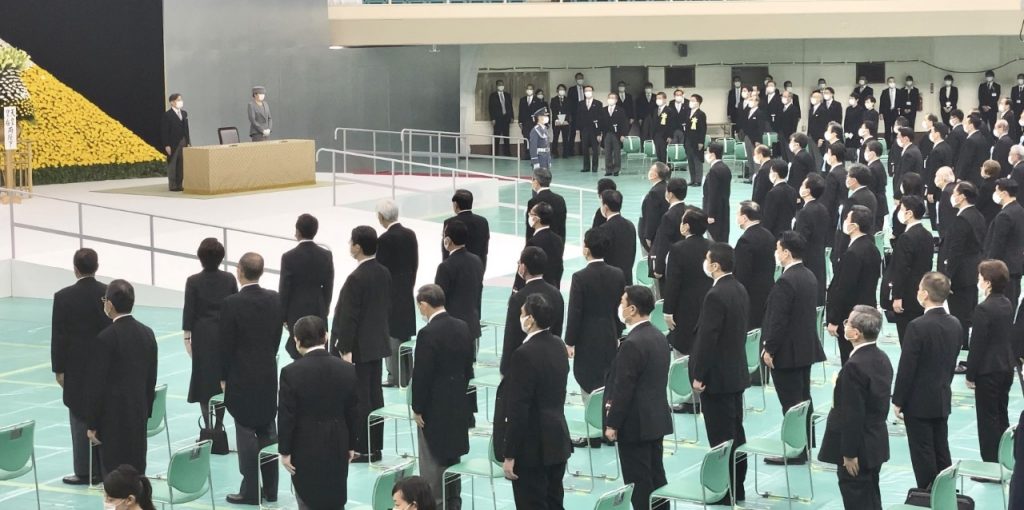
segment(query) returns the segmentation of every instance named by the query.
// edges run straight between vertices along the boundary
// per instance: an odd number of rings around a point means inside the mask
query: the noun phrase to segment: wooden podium
[[[183,187],[185,193],[210,195],[315,184],[315,141],[294,139],[183,148]]]

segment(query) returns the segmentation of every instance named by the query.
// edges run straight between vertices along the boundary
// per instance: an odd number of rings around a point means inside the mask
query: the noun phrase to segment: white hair
[[[385,199],[378,202],[376,206],[376,212],[386,222],[391,223],[398,220],[399,213],[399,209],[396,203],[390,199]]]
[[[1010,153],[1016,156],[1020,159],[1024,159],[1024,145],[1017,144],[1010,148]]]

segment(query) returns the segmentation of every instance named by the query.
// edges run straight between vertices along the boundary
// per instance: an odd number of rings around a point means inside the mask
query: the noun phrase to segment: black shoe
[[[590,439],[582,438],[577,440],[573,440],[572,443],[575,448],[600,448],[602,443],[603,442],[601,438],[594,438]]]
[[[583,169],[579,171],[581,172],[579,173],[586,173],[591,171],[588,169]]]
[[[382,460],[382,455],[380,451],[369,454],[371,455],[361,454],[355,458],[351,463],[365,463],[378,462]]]
[[[971,477],[970,479],[975,482],[980,483],[996,484],[1000,484],[1001,482],[999,480],[980,477]]]
[[[597,171],[598,170],[595,169],[591,170],[591,173],[596,173]]]
[[[782,466],[783,465],[802,465],[806,464],[807,460],[806,454],[794,459],[787,459],[784,463],[782,457],[765,457],[764,460],[765,464],[772,465]]]
[[[89,483],[87,477],[82,477],[75,475],[71,475],[63,477],[62,482],[68,485],[88,485]],[[93,483],[99,483],[99,479],[94,479],[97,480]]]
[[[278,498],[279,497],[275,494],[264,493],[263,498],[264,501],[268,502],[273,503],[277,502]]]
[[[695,414],[695,406],[691,403],[683,403],[681,404],[672,406],[672,412],[679,414]]]
[[[611,172],[607,172],[603,175],[606,177],[608,177],[612,176],[617,175],[617,173]]]
[[[957,365],[954,370],[955,375],[956,374],[964,374],[966,373],[968,368],[966,362],[961,361]]]
[[[396,383],[388,381],[381,384],[382,388],[394,388],[398,386]]]
[[[690,185],[688,186],[693,187],[699,187],[700,185],[701,184],[696,182],[692,182],[688,184]]]
[[[616,172],[611,175],[618,177],[616,176],[619,176],[619,172]]]
[[[228,503],[235,504],[253,505],[257,505],[260,503],[258,501],[244,498],[241,494],[228,494],[225,499]]]

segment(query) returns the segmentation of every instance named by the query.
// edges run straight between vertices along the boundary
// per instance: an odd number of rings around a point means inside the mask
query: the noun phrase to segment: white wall
[[[805,111],[809,89],[816,87],[819,76],[825,78],[843,104],[855,85],[855,62],[887,61],[886,74],[895,76],[900,87],[906,75],[911,74],[922,95],[924,108],[919,117],[929,113],[938,114],[938,93],[944,75],[952,74],[960,91],[960,109],[977,107],[976,90],[985,70],[1020,57],[1024,45],[1012,37],[937,37],[925,38],[838,40],[833,41],[811,40],[717,41],[688,43],[688,57],[679,57],[672,42],[643,42],[641,50],[634,44],[540,44],[463,46],[461,56],[462,131],[490,134],[491,128],[487,119],[476,119],[472,106],[477,71],[489,68],[562,68],[549,71],[550,85],[546,92],[551,96],[557,83],[572,84],[575,72],[584,72],[588,83],[595,85],[595,97],[602,99],[611,88],[609,66],[649,66],[649,78],[656,90],[663,90],[663,65],[696,65],[696,86],[685,92],[702,94],[709,123],[726,123],[726,95],[731,82],[731,66],[767,64],[779,87],[790,79]],[[1017,62],[996,70],[997,79],[1007,94],[1018,73],[1024,72],[1024,62]],[[961,72],[948,73],[917,60],[932,62],[936,66]],[[877,98],[885,83],[872,83]],[[791,62],[849,62],[833,64],[795,64]],[[524,91],[510,91],[516,99]]]

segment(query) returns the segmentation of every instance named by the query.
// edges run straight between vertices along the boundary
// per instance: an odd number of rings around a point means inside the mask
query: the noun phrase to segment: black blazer
[[[702,236],[691,235],[673,245],[668,257],[665,278],[661,286],[664,313],[672,315],[677,327],[669,333],[668,338],[675,349],[686,354],[691,353],[701,309],[706,295],[712,284],[712,280],[703,271],[703,263],[712,241]]]
[[[754,329],[761,326],[766,300],[774,282],[776,237],[760,223],[746,228],[736,243],[734,255],[734,276],[746,289],[749,299],[749,311],[747,329]]]
[[[642,201],[641,210],[641,215],[638,222],[637,231],[641,245],[646,250],[650,251],[663,215],[668,209],[669,205],[665,198],[666,188],[666,181],[660,181],[653,185]],[[651,241],[650,245],[647,241]]]
[[[796,213],[799,199],[797,191],[786,182],[780,182],[772,187],[767,193],[763,210],[762,225],[770,231],[775,237],[783,232],[792,229],[793,220]]]
[[[560,288],[560,283],[564,270],[564,245],[563,238],[559,237],[550,227],[539,231],[528,239],[526,243],[527,247],[534,246],[542,249],[547,256],[547,263],[543,276],[545,280],[556,288]],[[515,288],[518,289],[525,283],[517,274]]]
[[[224,299],[221,313],[220,330],[222,372],[226,387],[224,392],[226,407],[236,421],[250,428],[261,427],[274,421],[277,410],[277,354],[280,346],[283,327],[281,320],[281,305],[278,293],[253,284],[242,288],[239,292]]]
[[[190,141],[188,113],[182,109],[180,120],[172,108],[164,112],[161,124],[161,141],[163,147],[171,147],[172,152],[178,150],[179,146],[186,146],[190,145]]]
[[[991,108],[990,112],[995,113],[997,109],[998,100],[1001,96],[1001,88],[1000,84],[994,82],[990,84],[986,82],[984,82],[979,85],[978,92],[979,110],[982,106],[988,106]]]
[[[728,242],[730,222],[734,219],[729,216],[729,201],[732,175],[728,166],[723,161],[716,161],[708,171],[703,183],[703,209],[709,218],[715,219],[715,223],[709,225],[708,232],[716,241]]]
[[[561,336],[563,330],[564,310],[564,301],[559,290],[541,278],[537,278],[526,283],[522,289],[513,293],[509,298],[505,322],[502,356],[499,369],[503,375],[507,375],[507,368],[513,351],[521,346],[526,335],[522,332],[519,320],[521,309],[527,298],[533,294],[539,294],[545,297],[555,310],[555,318],[550,329],[555,336]]]
[[[474,341],[465,323],[447,313],[441,313],[429,321],[418,333],[415,351],[415,363],[417,367],[413,374],[412,385],[412,410],[423,417],[425,424],[423,431],[431,453],[445,462],[456,461],[469,451],[468,431],[472,417],[469,401],[465,398],[469,381],[474,377],[473,362],[475,354]]]
[[[825,188],[822,195],[819,199],[821,205],[827,210],[829,217],[828,223],[831,230],[839,229],[839,215],[841,206],[846,199],[848,194],[848,190],[845,183],[847,172],[844,165],[840,164],[833,167],[823,175],[825,182]],[[832,243],[831,238],[826,241],[830,247]]]
[[[642,120],[646,123],[648,120],[651,112],[656,109],[656,95],[652,93],[649,98],[646,94],[639,95],[635,100],[635,119]]]
[[[825,432],[819,453],[819,460],[838,465],[842,468],[843,457],[857,458],[861,469],[871,469],[879,467],[889,459],[889,439],[886,423],[889,411],[890,390],[893,376],[892,365],[885,353],[875,345],[865,345],[851,353],[849,360],[841,368],[834,391],[832,409],[829,414]]]
[[[497,453],[505,458],[515,459],[518,466],[532,467],[557,465],[565,462],[573,451],[564,414],[567,380],[569,368],[566,350],[562,341],[548,330],[535,335],[513,352],[509,353],[508,370],[499,390],[503,395],[505,410],[505,431],[503,448],[496,447]]]
[[[819,200],[814,200],[805,204],[796,214],[793,229],[803,235],[807,243],[803,261],[807,268],[814,274],[817,279],[818,304],[823,305],[824,301],[826,281],[825,248],[828,241],[832,239],[834,228],[830,224],[829,214]]]
[[[873,179],[873,183],[868,186],[875,195],[876,199],[876,218],[887,215],[889,211],[888,207],[889,197],[886,192],[887,186],[889,178],[883,165],[880,159],[876,159],[867,165]],[[899,189],[901,181],[901,176],[899,179],[894,177],[893,182],[894,189],[893,196],[900,195]]]
[[[382,290],[391,288],[391,275],[387,268],[374,259],[369,259],[359,264],[349,275],[340,291],[335,311],[331,332],[331,352],[335,354],[352,353],[353,364],[379,360],[391,355],[389,326],[390,302],[390,294]]]
[[[1024,269],[1024,207],[1018,201],[1014,201],[1002,207],[989,226],[985,241],[985,258],[1002,260],[1007,265],[1010,275],[1019,277]]]
[[[945,141],[950,144],[953,156],[954,166],[959,160],[960,149],[966,141],[967,135],[963,124],[959,124],[954,127],[951,127],[949,135]]]
[[[779,115],[783,107],[780,93],[777,90],[770,98],[766,93],[762,92],[760,105],[766,113],[767,130],[777,132],[777,123],[779,120]]]
[[[945,108],[948,102],[951,110],[957,108],[958,100],[958,88],[955,86],[951,86],[949,91],[947,94],[947,88],[944,86],[939,89],[939,96],[940,108]]]
[[[954,160],[952,154],[952,146],[944,140],[933,146],[925,161],[924,173],[921,175],[929,190],[930,194],[937,195],[940,190],[935,190],[934,178],[939,168],[946,166],[953,167]]]
[[[587,107],[586,99],[582,98],[578,104],[576,114],[574,118],[575,126],[582,133],[599,133],[601,124],[601,111],[604,105],[599,101],[593,98],[589,109]]]
[[[537,203],[544,202],[550,205],[553,210],[553,215],[550,226],[551,229],[562,238],[563,242],[566,238],[566,216],[567,212],[566,205],[564,198],[549,189],[545,188],[537,192],[527,203],[527,210],[525,218],[526,222],[526,239],[528,240],[532,237],[534,230],[529,224],[529,212]]]
[[[416,331],[416,305],[414,301],[414,289],[418,267],[418,245],[415,232],[395,222],[379,236],[376,260],[391,273],[389,324],[389,335],[402,341],[408,340]]]
[[[912,172],[920,174],[924,172],[923,159],[919,148],[915,145],[911,145],[902,149],[901,155],[894,172],[893,179],[893,198],[901,198],[900,185],[903,175]]]
[[[677,205],[671,206],[662,217],[660,225],[658,226],[657,233],[653,241],[654,245],[651,254],[654,260],[653,269],[654,273],[665,275],[665,258],[674,243],[681,239],[681,235],[679,231],[681,220],[687,208],[686,204],[682,202],[677,202]]]
[[[536,98],[536,96],[531,97],[529,103],[527,103],[527,96],[522,96],[519,101],[519,107],[518,122],[524,129],[531,129],[535,123],[533,118],[534,112],[544,106],[543,101]]]
[[[736,88],[731,88],[727,95],[727,115],[731,122],[735,124],[739,124],[742,117],[742,101],[740,89]]]
[[[495,121],[495,123],[503,123],[508,124],[515,118],[511,94],[507,92],[499,92],[495,91],[490,94],[488,102],[488,107],[490,120]],[[505,99],[505,114],[502,116],[501,103],[498,94],[502,94]]]
[[[920,281],[926,273],[932,270],[934,254],[934,237],[922,224],[916,227],[908,229],[894,241],[892,249],[892,257],[887,269],[887,279],[891,286],[891,300],[902,299],[903,317],[916,317],[924,312],[916,297]]]
[[[1010,177],[1016,181],[1019,185],[1024,182],[1024,159],[1015,165],[1011,171]]]
[[[992,293],[977,305],[972,315],[970,348],[968,358],[968,367],[966,375],[968,381],[976,381],[977,377],[983,375],[1012,372],[1016,363],[1014,344],[1015,333],[1013,324],[1014,318],[1014,305],[1003,293]]]
[[[938,268],[951,279],[951,288],[955,290],[964,289],[968,291],[972,291],[977,282],[977,268],[981,260],[986,226],[984,218],[976,207],[969,207],[960,211],[950,222],[944,233],[939,253]]]
[[[955,169],[956,177],[961,180],[966,180],[980,187],[981,181],[980,168],[984,161],[989,159],[991,145],[983,133],[979,130],[972,133],[967,137],[961,145]]]
[[[801,115],[799,104],[794,102],[789,105],[783,105],[776,115],[775,124],[775,128],[779,136],[780,143],[788,143],[789,136],[796,132]]]
[[[698,109],[692,112],[687,120],[687,128],[685,132],[685,136],[684,141],[687,146],[695,148],[698,145],[704,145],[707,131],[707,117],[704,111]]]
[[[843,108],[841,103],[834,98],[831,102],[822,100],[822,105],[826,111],[828,119],[828,122],[835,122],[842,125],[843,117]]]
[[[770,161],[766,161],[757,170],[752,180],[752,191],[751,200],[759,205],[763,208],[764,206],[767,194],[772,187],[769,175],[770,169]]]
[[[564,338],[566,345],[576,347],[573,368],[575,379],[583,390],[589,393],[604,384],[606,374],[615,356],[620,329],[617,319],[617,311],[625,286],[625,281],[620,269],[601,261],[592,261],[579,271],[572,275]]]
[[[877,290],[881,267],[881,257],[871,235],[864,235],[854,240],[843,254],[834,270],[833,278],[828,288],[826,308],[827,322],[834,325],[842,324],[854,307],[859,304],[877,306]]]
[[[1001,172],[998,177],[1009,177],[1012,171],[1012,166],[1009,162],[1008,157],[1011,148],[1019,137],[1012,137],[1009,135],[1004,135],[996,140],[993,146],[990,158],[1000,163],[1001,167]],[[1014,122],[1008,123],[1012,126],[1019,126],[1015,119]]]
[[[902,342],[900,359],[892,399],[893,404],[900,407],[905,415],[918,418],[944,418],[950,414],[951,389],[957,358],[962,342],[962,330],[960,321],[939,306],[928,311],[908,324]]]
[[[830,258],[835,265],[844,252],[848,249],[849,241],[849,237],[842,231],[842,223],[845,218],[854,205],[861,205],[866,207],[873,212],[872,217],[877,217],[877,199],[871,190],[865,186],[862,187],[851,193],[844,203],[837,220],[837,228],[833,247]],[[873,231],[867,233],[866,237],[871,238],[874,233]]]
[[[720,278],[706,294],[699,321],[696,340],[690,358],[690,381],[698,380],[705,384],[705,392],[712,394],[740,393],[750,385],[750,375],[748,371],[745,347],[748,319],[749,298],[744,287],[732,274]]]
[[[87,394],[89,369],[91,357],[96,347],[97,335],[111,324],[111,320],[105,315],[101,299],[105,295],[107,286],[92,277],[82,277],[74,284],[59,291],[53,297],[53,308],[51,328],[51,369],[56,374],[64,374],[63,401],[70,411],[80,419],[84,419],[87,413]]]
[[[811,172],[815,171],[815,167],[813,157],[807,149],[803,149],[794,154],[789,163],[789,171],[787,181],[792,188],[799,189],[807,175]]]
[[[484,270],[482,263],[478,257],[466,248],[462,248],[453,253],[438,265],[435,276],[434,283],[440,286],[445,293],[446,311],[452,316],[465,322],[469,330],[470,336],[474,339],[481,337],[481,313]]]
[[[828,114],[823,104],[809,106],[809,114],[807,128],[807,134],[812,145],[818,145],[818,141],[824,139],[824,135],[829,121]]]
[[[766,115],[763,109],[759,107],[752,112],[747,112],[742,121],[744,134],[755,144],[761,143],[766,127]]]
[[[490,235],[488,220],[484,217],[467,210],[445,220],[442,232],[446,231],[449,223],[454,220],[462,221],[467,227],[467,234],[466,249],[479,257],[483,265],[484,269],[486,269]],[[442,260],[447,259],[449,255],[448,251],[443,247],[443,235],[442,238]]]
[[[605,425],[616,430],[619,441],[625,443],[659,440],[672,432],[672,415],[663,391],[667,387],[671,353],[664,335],[648,321],[634,327],[618,346],[618,351],[609,375],[604,397],[604,407],[606,411]]]
[[[601,131],[607,136],[624,136],[628,134],[630,126],[628,116],[626,110],[623,106],[615,105],[612,115],[608,113],[608,107],[603,107],[599,114]]]
[[[283,455],[290,455],[297,470],[291,480],[304,502],[314,508],[338,508],[347,502],[347,484],[338,484],[336,480],[344,480],[348,472],[348,452],[353,449],[359,435],[366,431],[357,414],[357,377],[354,365],[331,355],[324,349],[311,350],[281,370],[280,381],[278,427],[278,450]]]
[[[818,333],[820,326],[817,319],[817,277],[802,263],[796,263],[784,271],[769,293],[761,326],[761,339],[764,350],[772,355],[775,368],[785,369],[806,367],[826,359]]]
[[[188,397],[188,402],[204,402],[212,396],[222,393],[220,382],[224,380],[221,371],[219,329],[223,302],[226,297],[238,292],[236,276],[231,273],[214,268],[204,270],[189,277],[186,282],[182,320],[182,330],[191,332],[191,344],[193,364]]]
[[[632,285],[633,279],[633,268],[636,260],[637,244],[636,246],[637,231],[633,224],[620,213],[608,219],[601,227],[611,234],[611,246],[604,259],[609,265],[619,268],[622,272],[626,285]]]
[[[311,241],[300,242],[297,246],[283,254],[281,260],[281,272],[278,289],[285,320],[290,331],[298,319],[308,315],[318,316],[326,322],[333,296],[334,274],[333,256],[331,252]],[[293,359],[297,359],[299,355],[293,342],[288,342],[286,349]]]

